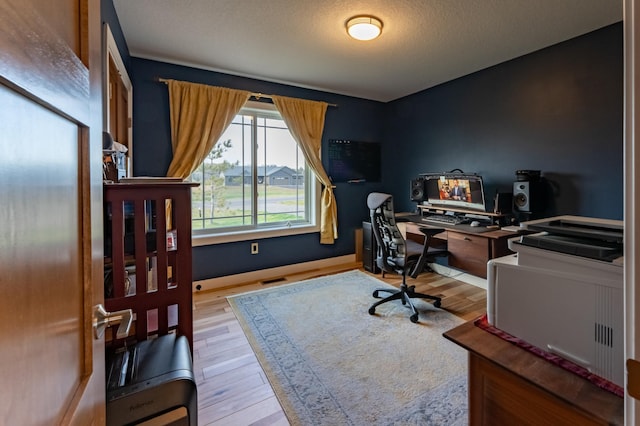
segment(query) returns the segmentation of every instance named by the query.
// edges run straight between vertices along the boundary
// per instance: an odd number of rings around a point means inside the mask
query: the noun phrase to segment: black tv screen
[[[333,182],[366,182],[364,181],[376,182],[380,181],[380,143],[374,142],[367,142],[337,139],[330,139],[328,146],[328,168],[327,173]]]

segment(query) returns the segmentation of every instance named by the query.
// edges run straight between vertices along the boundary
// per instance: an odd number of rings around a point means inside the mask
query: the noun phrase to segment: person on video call
[[[453,179],[453,186],[450,191],[450,198],[454,200],[459,200],[466,201],[466,189],[463,187],[459,186],[459,182],[456,178],[454,181]]]
[[[440,192],[439,190],[441,200],[448,199],[450,196],[450,189],[448,185],[444,185],[440,187]]]

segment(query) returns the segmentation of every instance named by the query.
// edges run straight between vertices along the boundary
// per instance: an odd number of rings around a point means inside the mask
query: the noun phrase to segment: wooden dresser
[[[444,333],[444,337],[469,350],[469,425],[509,426],[514,425],[624,425],[624,399],[602,389],[585,379],[537,356],[478,327],[470,321]]]

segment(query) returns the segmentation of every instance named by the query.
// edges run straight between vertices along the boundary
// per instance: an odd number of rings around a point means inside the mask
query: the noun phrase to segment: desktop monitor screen
[[[486,211],[482,177],[477,175],[443,173],[445,174],[427,174],[423,175],[424,180],[427,204],[445,209],[448,207],[482,211]]]

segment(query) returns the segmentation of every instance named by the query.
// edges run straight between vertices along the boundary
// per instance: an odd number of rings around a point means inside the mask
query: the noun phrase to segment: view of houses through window
[[[241,110],[202,164],[191,176],[191,181],[201,183],[198,187],[192,189],[192,213],[194,234],[229,232],[265,228],[289,227],[297,225],[310,224],[313,220],[310,210],[315,180],[306,166],[303,155],[277,110],[270,104],[251,102]]]

